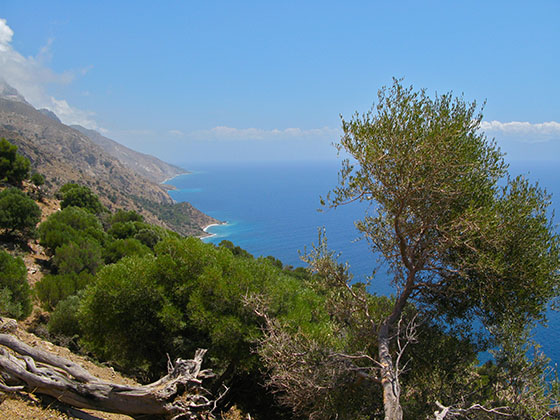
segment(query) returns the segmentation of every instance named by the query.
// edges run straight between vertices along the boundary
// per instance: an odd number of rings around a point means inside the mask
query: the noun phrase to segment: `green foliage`
[[[68,183],[61,187],[59,191],[59,196],[61,196],[61,210],[72,206],[82,208],[93,214],[99,214],[107,210],[101,203],[98,198],[88,187],[72,183]]]
[[[488,326],[497,326],[507,324],[511,334],[522,333],[526,327],[544,319],[544,312],[549,301],[559,293],[560,242],[547,213],[551,198],[536,186],[531,186],[522,176],[508,181],[491,204],[480,209],[469,217],[479,226],[475,232],[465,231],[465,242],[476,244],[472,249],[464,245],[449,248],[445,262],[461,268],[461,274],[448,277],[444,288],[447,301],[443,306],[447,311],[449,305],[455,305],[453,312],[459,308],[472,307]],[[434,302],[443,303],[434,297]]]
[[[14,300],[12,292],[8,288],[4,287],[5,288],[0,288],[0,314],[19,319],[23,318],[24,316],[21,303]]]
[[[15,258],[3,250],[0,250],[0,314],[22,319],[26,317],[30,314],[32,309],[30,295],[30,291],[27,279],[27,271],[24,263],[21,258]]]
[[[169,332],[160,315],[166,304],[166,300],[161,290],[157,286],[152,275],[155,261],[151,258],[132,257],[123,259],[119,263],[106,266],[97,274],[95,283],[84,292],[78,316],[84,333],[83,339],[87,347],[94,351],[101,358],[114,361],[126,368],[139,368],[149,372],[154,364],[161,365],[165,360],[166,343],[171,339],[165,334]]]
[[[61,301],[57,304],[55,310],[50,314],[50,318],[48,324],[48,330],[50,334],[61,335],[68,337],[72,337],[81,334],[81,331],[78,316],[78,312],[80,303],[80,299],[77,295],[72,295]]]
[[[197,221],[192,220],[190,215],[194,208],[188,203],[184,202],[176,203],[164,203],[152,201],[138,196],[131,196],[131,197],[137,205],[157,215],[159,219],[163,221],[175,230],[184,234],[195,231],[196,232],[200,232],[200,228],[196,222]]]
[[[163,238],[172,237],[181,237],[174,232],[165,229],[158,226],[148,224],[143,221],[143,217],[134,211],[124,211],[120,210],[110,217],[107,233],[112,237],[116,239],[126,239],[133,238],[138,240],[143,244],[151,249]]]
[[[108,229],[108,234],[117,239],[122,239],[134,237],[138,231],[137,223],[130,221],[123,222],[119,222],[113,223],[109,230]]]
[[[9,188],[0,192],[0,227],[11,233],[17,231],[21,233],[25,238],[33,235],[35,231],[35,227],[40,220],[41,211],[36,202],[17,188]]]
[[[519,332],[527,324],[543,318],[547,302],[558,293],[560,258],[559,239],[546,215],[550,200],[544,192],[521,178],[505,180],[505,187],[499,187],[498,181],[508,173],[498,148],[479,131],[482,115],[476,113],[476,103],[469,104],[449,94],[429,98],[423,90],[416,92],[395,81],[394,86],[380,90],[378,104],[374,110],[362,116],[356,114],[352,120],[342,122],[344,133],[339,147],[354,157],[356,164],[345,161],[340,176],[341,184],[335,191],[330,205],[336,206],[355,199],[366,200],[373,204],[371,213],[356,225],[391,268],[395,283],[405,297],[414,289],[414,298],[423,309],[430,310],[433,316],[449,316],[448,320],[477,315],[488,326],[515,320]]]
[[[127,238],[125,239],[118,239],[109,243],[103,251],[105,263],[109,264],[114,263],[123,258],[129,256],[138,256],[140,257],[152,254],[152,250],[138,240],[133,238]]]
[[[65,243],[56,248],[55,254],[53,259],[53,263],[56,268],[58,273],[63,274],[69,274],[74,273],[78,274],[84,271],[88,273],[95,274],[97,270],[103,263],[102,254],[102,249],[99,243],[93,239],[88,237],[84,237],[76,240]]]
[[[105,242],[106,235],[98,219],[92,214],[80,208],[74,207],[69,207],[53,214],[39,226],[39,230],[40,244],[50,249],[53,253],[59,247],[70,242],[78,242],[82,239],[89,238],[98,242],[101,244]]]
[[[45,310],[51,311],[56,308],[59,302],[71,296],[75,295],[89,284],[93,282],[94,278],[90,273],[83,271],[81,273],[51,274],[45,275],[40,281],[35,284],[35,293],[41,302],[42,306]]]
[[[163,232],[163,229],[159,228],[160,232],[158,234],[158,229],[153,229],[157,226],[142,228],[138,230],[138,232],[133,237],[151,249],[153,249],[155,246],[162,238],[161,234],[163,234],[163,237],[168,236],[167,232]]]
[[[308,260],[316,276],[307,281],[324,297],[331,319],[331,331],[319,328],[319,337],[278,320],[267,323],[267,333],[260,352],[272,374],[270,384],[281,392],[284,402],[301,414],[314,418],[382,418],[401,418],[404,404],[404,418],[426,418],[434,412],[436,400],[455,409],[476,410],[477,419],[496,418],[475,404],[498,407],[518,418],[544,418],[550,409],[551,394],[543,391],[542,364],[526,362],[519,345],[512,346],[510,341],[523,342],[525,331],[544,318],[548,302],[559,293],[560,241],[546,213],[551,200],[546,193],[521,178],[510,179],[500,151],[480,130],[482,118],[475,105],[447,93],[430,99],[424,91],[403,87],[397,79],[391,87],[380,89],[377,104],[370,112],[342,121],[343,134],[338,148],[353,159],[343,161],[339,185],[327,199],[332,208],[358,200],[370,203],[370,210],[355,224],[390,271],[396,295],[392,300],[372,299],[361,285],[349,287],[350,277],[327,249],[323,238]],[[475,354],[481,349],[474,340],[473,317],[489,330],[490,342],[504,353],[494,369],[476,369]],[[355,393],[345,387],[358,371],[363,374],[362,389]],[[356,398],[349,408],[335,402]],[[349,356],[342,364],[334,355],[343,353]],[[450,411],[448,417],[476,414]],[[375,392],[369,388],[378,380],[382,385]],[[419,341],[412,350],[402,344]],[[405,374],[401,368],[406,362],[411,370]]]
[[[234,255],[249,258],[253,258],[253,257],[249,252],[238,246],[235,246],[231,241],[227,240],[223,240],[219,243],[219,247],[223,247],[229,249]],[[278,268],[282,268],[281,266]]]
[[[245,295],[265,293],[274,315],[300,321],[302,325],[320,317],[321,306],[312,292],[306,291],[301,281],[276,267],[264,258],[259,260],[236,256],[228,249],[207,244],[195,238],[166,238],[155,245],[155,256],[127,257],[105,267],[97,274],[95,282],[86,289],[80,311],[85,345],[103,358],[114,360],[126,367],[141,366],[146,373],[160,372],[165,366],[165,352],[172,356],[192,353],[198,347],[207,347],[215,368],[220,372],[230,367],[230,375],[245,372],[258,372],[259,361],[254,351],[255,341],[261,334],[261,321],[244,302]]]
[[[39,187],[45,184],[45,177],[41,174],[36,172],[34,173],[33,173],[30,179],[30,180],[35,186]]]
[[[111,216],[110,223],[113,224],[121,222],[143,222],[144,220],[143,216],[134,211],[127,211],[120,209]]]
[[[17,146],[13,145],[5,139],[3,137],[0,141],[0,181],[5,181],[13,185],[20,185],[22,181],[28,177],[30,167],[30,163],[28,159],[17,153]]]

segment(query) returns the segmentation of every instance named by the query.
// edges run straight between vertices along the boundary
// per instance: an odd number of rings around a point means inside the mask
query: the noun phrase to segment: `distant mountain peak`
[[[27,103],[24,97],[14,88],[7,83],[4,79],[0,78],[0,97],[10,100],[20,102]]]

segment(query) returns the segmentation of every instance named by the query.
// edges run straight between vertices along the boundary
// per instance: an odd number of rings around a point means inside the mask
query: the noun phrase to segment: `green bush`
[[[113,224],[107,233],[111,236],[117,239],[124,239],[134,237],[138,231],[138,229],[135,222],[130,221],[123,222],[117,222]]]
[[[56,248],[55,254],[53,259],[53,263],[59,274],[69,274],[74,273],[78,274],[84,271],[95,275],[98,268],[103,264],[102,253],[102,248],[97,241],[87,237],[84,238],[80,238],[75,241],[68,242]]]
[[[35,201],[16,188],[9,188],[0,192],[0,228],[5,229],[10,235],[17,231],[21,233],[25,238],[34,235],[36,225],[40,221],[41,211]]]
[[[129,256],[140,256],[140,257],[152,254],[152,250],[138,240],[133,238],[128,238],[124,239],[118,239],[108,244],[104,250],[104,257],[105,263],[109,264],[114,263],[123,258]]]
[[[151,249],[154,249],[155,246],[162,238],[161,234],[155,229],[149,227],[147,228],[143,228],[138,231],[133,237],[138,240],[145,245]]]
[[[106,235],[99,220],[92,214],[80,208],[74,207],[68,207],[58,212],[54,213],[45,221],[39,227],[39,231],[40,243],[45,247],[49,248],[52,253],[60,246],[71,241],[77,242],[82,238],[90,238],[102,244],[105,242]]]
[[[111,216],[110,223],[113,224],[121,222],[143,222],[144,220],[143,216],[132,210],[131,211],[127,211],[120,209]]]
[[[28,177],[30,167],[30,163],[28,159],[17,153],[17,146],[13,145],[5,139],[3,137],[0,141],[0,181],[5,181],[13,185],[20,185],[22,181]]]
[[[303,293],[305,286],[302,281],[277,267],[268,260],[235,256],[229,249],[206,244],[195,238],[166,238],[155,246],[155,258],[150,256],[126,258],[103,268],[98,274],[95,281],[85,292],[80,312],[85,337],[90,349],[106,358],[117,360],[122,364],[143,363],[147,370],[163,368],[165,360],[161,355],[167,353],[174,355],[190,354],[198,347],[207,345],[219,371],[232,363],[240,369],[253,369],[257,364],[254,348],[255,341],[261,334],[261,322],[244,303],[244,297],[251,294],[267,294],[273,314],[287,316],[289,312],[292,319],[311,319],[314,315],[303,309],[302,296],[309,302],[313,293]],[[310,308],[322,307],[314,301]]]
[[[36,172],[31,176],[30,180],[35,186],[39,187],[45,184],[45,177],[41,174]]]
[[[27,280],[27,270],[22,259],[13,257],[5,251],[0,250],[0,313],[9,316],[19,319],[27,317],[31,312],[32,307],[30,296],[30,289]]]
[[[55,309],[51,314],[48,324],[48,330],[50,334],[57,335],[63,335],[69,337],[80,335],[81,331],[79,321],[77,315],[80,303],[80,299],[77,295],[72,295],[63,300],[58,303]]]
[[[61,197],[61,210],[71,206],[82,208],[91,213],[95,214],[99,214],[107,210],[106,209],[99,200],[98,196],[93,193],[88,187],[73,183],[69,183],[60,188],[58,195]]]
[[[83,332],[83,340],[85,345],[102,359],[115,361],[126,369],[137,368],[149,372],[154,364],[164,367],[166,346],[171,338],[160,314],[166,304],[166,299],[157,285],[152,274],[155,262],[153,258],[132,257],[123,259],[119,263],[106,266],[99,272],[94,283],[85,290],[78,314]]]
[[[41,303],[41,306],[46,310],[51,311],[57,306],[60,301],[65,299],[70,296],[75,295],[89,284],[93,282],[94,277],[85,271],[79,274],[72,273],[68,274],[46,274],[40,281],[36,283],[34,289],[37,296]]]

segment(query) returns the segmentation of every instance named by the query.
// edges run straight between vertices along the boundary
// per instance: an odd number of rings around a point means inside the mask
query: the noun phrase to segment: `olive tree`
[[[377,340],[376,354],[370,355],[375,361],[383,394],[385,420],[402,420],[400,365],[402,353],[398,334],[405,309],[412,302],[424,319],[441,320],[451,326],[456,321],[475,318],[490,331],[503,331],[506,327],[509,335],[521,335],[527,326],[543,319],[548,302],[558,293],[559,239],[547,214],[549,198],[545,192],[521,178],[509,178],[501,150],[480,131],[482,116],[476,105],[449,93],[430,98],[424,90],[416,91],[395,80],[393,86],[382,88],[378,94],[378,103],[368,112],[342,121],[343,136],[337,147],[351,157],[342,163],[338,185],[327,198],[327,204],[334,207],[357,201],[370,203],[367,214],[355,224],[388,269],[394,289],[394,298],[388,312],[380,317],[369,316],[366,304],[362,312],[370,318],[371,333]],[[331,257],[319,251],[312,259],[312,267],[321,270],[321,259]]]

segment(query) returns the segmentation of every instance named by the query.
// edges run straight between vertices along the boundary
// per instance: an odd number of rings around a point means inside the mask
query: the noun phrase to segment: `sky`
[[[194,164],[209,162],[336,159],[334,144],[340,137],[341,116],[348,119],[356,112],[365,113],[374,103],[379,88],[392,83],[393,77],[404,78],[403,84],[426,89],[430,95],[452,91],[469,101],[486,102],[482,127],[488,137],[494,138],[510,160],[560,160],[560,1],[373,1],[138,1],[38,1],[2,0],[0,11],[0,75],[36,107],[52,109],[64,123],[84,125],[141,152],[150,153],[173,163]]]

